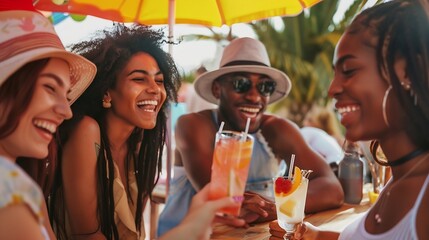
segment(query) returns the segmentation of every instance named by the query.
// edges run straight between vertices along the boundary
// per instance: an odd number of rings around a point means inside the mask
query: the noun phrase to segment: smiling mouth
[[[143,100],[145,101],[141,101],[137,102],[137,106],[144,111],[149,112],[155,112],[158,105],[158,101],[154,100]]]
[[[341,114],[353,112],[360,110],[360,107],[356,105],[351,105],[353,106],[349,106],[341,107],[337,108],[339,114]]]
[[[51,122],[38,119],[35,119],[33,122],[33,123],[37,128],[41,129],[46,132],[50,134],[54,134],[56,130],[57,126],[57,125]]]
[[[248,117],[253,118],[251,117],[256,117],[256,116],[260,111],[261,109],[260,108],[244,107],[239,107],[238,109],[244,114],[245,114],[247,118]]]

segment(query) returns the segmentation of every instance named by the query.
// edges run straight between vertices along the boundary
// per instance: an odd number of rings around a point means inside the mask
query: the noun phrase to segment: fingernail
[[[243,201],[244,199],[244,197],[242,196],[234,196],[232,197],[234,201],[238,203]]]

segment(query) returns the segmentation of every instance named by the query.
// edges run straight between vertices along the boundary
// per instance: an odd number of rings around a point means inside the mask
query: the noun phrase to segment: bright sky
[[[183,41],[178,44],[173,46],[173,57],[180,68],[187,72],[191,71],[199,67],[203,62],[210,69],[217,68],[218,64],[213,62],[213,59],[219,59],[218,55],[222,51],[217,51],[217,46],[213,41],[201,40],[196,41]],[[113,26],[111,21],[89,16],[83,22],[77,22],[69,18],[61,22],[55,26],[57,32],[65,46],[87,39],[93,32]],[[205,27],[190,25],[176,25],[174,28],[174,34],[178,39],[181,36],[188,34],[200,34],[211,35],[211,32]],[[233,27],[233,33],[241,37],[255,37],[255,35],[250,27],[245,24],[235,24]],[[230,27],[225,26],[221,28],[215,28],[215,31],[227,33]],[[167,36],[168,29],[167,25],[154,26],[165,30]],[[168,46],[165,46],[165,51],[169,51]]]
[[[183,41],[179,44],[173,46],[173,57],[181,70],[189,72],[197,68],[203,63],[209,70],[217,68],[221,52],[221,47],[217,45],[212,41],[197,40],[199,41]],[[57,32],[65,46],[87,39],[93,32],[112,26],[112,22],[110,21],[90,16],[88,16],[83,22],[77,22],[69,18],[61,22],[55,26]],[[174,34],[176,38],[188,34],[200,34],[211,35],[210,31],[204,27],[192,25],[176,25],[174,28]],[[256,37],[252,29],[247,24],[234,24],[232,33],[240,37]],[[340,19],[348,5],[347,1],[340,1],[339,9],[334,17],[334,21]],[[226,33],[229,31],[229,27],[225,26],[221,28],[215,28],[216,31]],[[168,29],[166,25],[160,25],[159,27],[163,28],[167,36]],[[168,51],[168,46],[166,46],[164,50]]]

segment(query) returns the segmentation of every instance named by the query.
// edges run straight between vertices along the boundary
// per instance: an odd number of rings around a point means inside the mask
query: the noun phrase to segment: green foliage
[[[184,82],[189,83],[193,83],[196,77],[195,73],[193,72],[188,72],[182,71],[181,76],[181,81]]]
[[[206,27],[211,33],[211,35],[197,34],[188,34],[183,36],[182,39],[186,41],[204,40],[208,40],[213,41],[217,43],[219,43],[226,40],[229,41],[230,41],[237,37],[232,33],[232,28],[230,28],[230,31],[226,34],[220,33],[215,31],[212,27],[207,27],[206,25]]]

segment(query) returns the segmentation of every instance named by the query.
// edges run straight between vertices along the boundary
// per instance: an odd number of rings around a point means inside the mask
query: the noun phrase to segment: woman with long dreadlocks
[[[161,47],[164,42],[163,32],[153,30],[149,27],[137,25],[130,27],[119,24],[110,30],[101,32],[89,41],[85,41],[72,46],[71,50],[87,58],[97,66],[98,72],[92,84],[72,106],[74,116],[60,128],[61,141],[59,170],[55,180],[49,208],[54,229],[59,239],[144,239],[145,235],[142,212],[158,179],[161,168],[162,153],[166,135],[166,111],[169,101],[176,101],[178,88],[180,84],[178,71],[171,57]],[[173,230],[174,239],[202,239],[207,238],[210,224],[218,207],[235,204],[235,200],[229,199],[204,204],[207,193],[203,193],[194,202],[195,209],[204,209],[189,214],[198,219],[195,224],[186,224],[187,219],[179,229]],[[179,234],[187,234],[183,238]],[[183,231],[184,226],[189,228]]]

